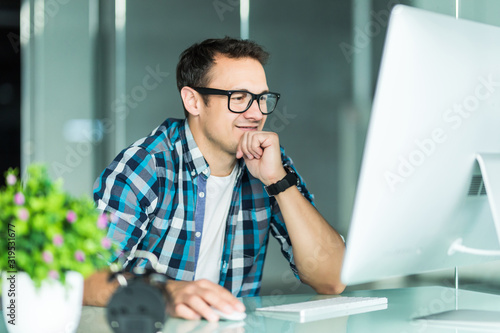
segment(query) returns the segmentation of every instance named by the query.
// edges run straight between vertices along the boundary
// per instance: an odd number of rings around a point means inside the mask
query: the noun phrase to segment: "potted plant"
[[[9,332],[76,332],[81,312],[83,289],[83,279],[96,270],[106,266],[112,250],[112,243],[106,236],[108,216],[97,211],[92,200],[86,197],[75,198],[62,190],[62,180],[52,181],[45,166],[41,164],[34,164],[28,167],[26,175],[21,183],[17,170],[10,170],[5,174],[6,185],[0,189],[0,269],[2,273],[2,309],[5,323]]]

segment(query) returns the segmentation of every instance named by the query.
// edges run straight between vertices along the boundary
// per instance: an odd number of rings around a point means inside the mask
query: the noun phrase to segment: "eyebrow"
[[[247,89],[241,88],[242,89],[238,88],[235,88],[237,89],[232,89],[230,90],[237,91],[244,91],[252,93],[252,92]],[[259,93],[255,93],[256,95],[264,93],[266,93],[270,92],[269,89],[266,89],[264,90]]]

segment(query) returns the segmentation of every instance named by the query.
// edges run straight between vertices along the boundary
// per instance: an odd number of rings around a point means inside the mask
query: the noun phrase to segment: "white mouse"
[[[241,321],[245,319],[247,315],[246,314],[245,312],[241,312],[233,311],[231,314],[225,313],[213,307],[211,307],[214,312],[219,316],[221,320],[236,321]]]

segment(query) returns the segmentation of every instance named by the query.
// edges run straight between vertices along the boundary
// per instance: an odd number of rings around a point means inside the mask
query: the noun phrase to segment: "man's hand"
[[[246,165],[251,174],[263,182],[265,186],[275,183],[283,178],[286,174],[282,164],[280,151],[279,138],[277,134],[273,132],[254,131],[244,133],[239,143],[236,155],[238,159],[243,157]]]
[[[196,320],[202,317],[209,321],[219,321],[219,316],[210,308],[212,306],[225,313],[231,313],[235,311],[240,312],[246,311],[244,305],[226,289],[219,285],[207,280],[199,280],[195,281],[169,281],[167,284],[167,291],[169,295],[167,310],[171,316],[192,320]]]

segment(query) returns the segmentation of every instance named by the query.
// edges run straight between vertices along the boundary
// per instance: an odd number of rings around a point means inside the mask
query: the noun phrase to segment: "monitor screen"
[[[500,257],[464,253],[450,250],[453,244],[460,243],[471,248],[499,251],[499,231],[496,227],[490,203],[500,204],[500,184],[493,179],[500,177],[500,69],[500,28],[434,13],[398,4],[391,14],[372,110],[350,228],[346,243],[347,247],[341,279],[349,285],[471,264]],[[489,179],[477,161],[482,156],[488,157]]]

